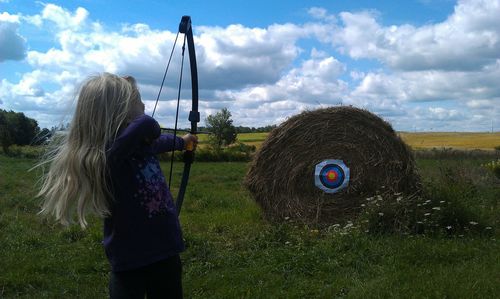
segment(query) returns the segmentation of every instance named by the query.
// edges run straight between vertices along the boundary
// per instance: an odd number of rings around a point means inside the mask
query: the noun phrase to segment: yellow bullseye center
[[[335,172],[333,171],[331,171],[327,173],[327,178],[330,180],[335,180],[337,176]]]

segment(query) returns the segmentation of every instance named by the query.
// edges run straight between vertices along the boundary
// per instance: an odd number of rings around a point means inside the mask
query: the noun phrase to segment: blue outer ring
[[[325,160],[319,163],[315,166],[315,185],[320,189],[327,193],[335,193],[340,191],[344,189],[348,186],[350,178],[350,170],[342,160],[332,159],[328,159],[330,160]],[[332,183],[328,182],[326,178],[326,173],[331,169],[336,170],[339,175],[337,179]]]
[[[331,189],[340,187],[344,181],[345,177],[343,169],[336,164],[327,164],[321,169],[320,173],[320,177],[319,177],[322,184],[326,187]],[[335,181],[331,182],[327,179],[327,173],[332,170],[335,171],[338,175]]]

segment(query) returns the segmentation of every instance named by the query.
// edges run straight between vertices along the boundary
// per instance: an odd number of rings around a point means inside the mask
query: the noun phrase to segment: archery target
[[[349,169],[342,160],[326,160],[317,164],[315,170],[315,185],[322,190],[327,193],[335,193],[347,187],[348,185],[350,174]]]

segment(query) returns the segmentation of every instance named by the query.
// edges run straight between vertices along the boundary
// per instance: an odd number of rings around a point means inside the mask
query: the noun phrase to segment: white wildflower
[[[440,207],[434,207],[431,209],[436,210],[440,210]]]
[[[476,225],[479,223],[472,221],[468,222],[472,225]]]

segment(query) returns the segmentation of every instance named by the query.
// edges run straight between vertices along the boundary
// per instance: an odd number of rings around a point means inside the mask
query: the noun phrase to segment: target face
[[[339,191],[347,187],[348,185],[350,173],[349,174],[349,169],[342,160],[325,160],[316,165],[315,174],[315,185],[319,188],[328,193],[334,193]]]

